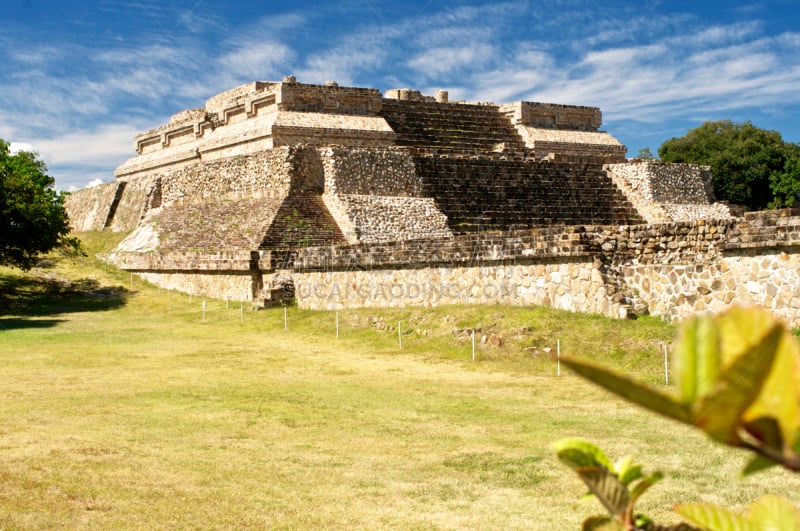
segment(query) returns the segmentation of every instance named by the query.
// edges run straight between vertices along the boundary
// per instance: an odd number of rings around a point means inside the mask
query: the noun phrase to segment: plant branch
[[[756,454],[771,460],[785,468],[793,472],[800,472],[800,458],[797,456],[787,457],[782,453],[770,447],[760,445],[742,439],[737,446],[748,450]]]

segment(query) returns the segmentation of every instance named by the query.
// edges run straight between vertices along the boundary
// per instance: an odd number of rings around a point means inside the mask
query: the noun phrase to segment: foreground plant
[[[717,317],[705,316],[695,317],[684,324],[674,350],[673,364],[677,393],[669,394],[587,361],[573,358],[562,359],[573,371],[623,398],[648,409],[700,429],[717,441],[755,453],[742,473],[749,474],[778,464],[794,472],[800,471],[800,347],[793,334],[765,310],[735,308]],[[597,524],[610,527],[587,527],[583,529],[639,529],[631,508],[636,499],[616,467],[610,466],[604,456],[584,445],[582,450],[574,443],[562,442],[558,448],[560,459],[576,470],[588,486],[587,478],[596,483],[592,491],[600,490],[603,497],[598,496],[614,518]],[[754,503],[746,515],[740,516],[714,506],[693,504],[679,505],[675,511],[704,529],[719,530],[800,530],[800,517],[796,508],[781,498],[768,496]],[[641,529],[671,529],[645,526]],[[628,493],[626,501],[620,486]]]
[[[633,463],[632,457],[627,456],[612,464],[604,452],[594,444],[580,439],[564,439],[554,444],[559,460],[574,470],[589,489],[591,495],[595,496],[606,509],[610,516],[601,516],[589,517],[583,524],[584,530],[601,529],[613,530],[644,529],[655,529],[650,519],[643,515],[634,513],[634,506],[639,497],[664,476],[659,471],[645,476],[641,465]],[[687,527],[680,529],[692,529]]]

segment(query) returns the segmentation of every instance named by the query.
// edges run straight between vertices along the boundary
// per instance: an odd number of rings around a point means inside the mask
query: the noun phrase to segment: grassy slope
[[[393,528],[573,529],[585,515],[599,512],[596,502],[579,500],[583,486],[554,458],[549,444],[565,436],[583,436],[601,444],[613,455],[631,453],[670,477],[645,496],[642,510],[669,520],[674,502],[704,500],[740,508],[763,492],[779,492],[796,501],[799,480],[777,469],[741,481],[737,476],[746,456],[712,444],[693,432],[640,411],[571,376],[555,377],[556,365],[543,350],[561,340],[563,352],[600,358],[652,383],[662,379],[661,341],[669,341],[675,330],[657,320],[621,321],[528,308],[491,307],[340,311],[340,339],[335,339],[335,314],[288,309],[289,330],[284,332],[282,309],[252,312],[209,299],[204,322],[200,300],[146,286],[126,275],[88,258],[76,261],[58,260],[30,275],[0,270],[0,517],[0,528],[108,527]],[[472,363],[469,338],[451,334],[470,325],[504,337],[503,347],[479,346],[476,363]],[[114,234],[88,237],[91,252],[113,244]],[[402,320],[404,350],[398,350],[396,320]],[[369,323],[381,318],[387,329]]]

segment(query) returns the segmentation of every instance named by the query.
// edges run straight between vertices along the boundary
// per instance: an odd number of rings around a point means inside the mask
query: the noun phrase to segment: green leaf
[[[625,527],[618,521],[609,517],[590,517],[585,520],[582,525],[582,531],[625,531]]]
[[[772,314],[762,309],[751,307],[735,307],[714,318],[717,323],[719,330],[720,350],[721,362],[724,367],[728,367],[736,360],[762,341],[778,323]]]
[[[699,525],[705,529],[713,531],[761,531],[760,527],[744,517],[731,512],[725,509],[711,505],[701,504],[681,504],[675,507],[676,512],[693,523]]]
[[[766,495],[749,506],[748,513],[748,519],[759,524],[759,528],[763,531],[800,531],[800,512],[792,503],[781,497],[773,495]]]
[[[625,457],[617,461],[614,466],[614,470],[621,483],[627,487],[634,481],[641,478],[643,475],[641,465],[634,464],[631,456],[625,456]]]
[[[717,383],[712,391],[705,395],[696,406],[694,414],[694,423],[716,440],[737,446],[740,441],[738,430],[742,422],[741,417],[748,407],[755,402],[771,369],[776,352],[776,348],[783,332],[782,328],[775,324],[761,342],[751,346],[733,360],[731,364],[719,374]]]
[[[553,446],[557,453],[558,458],[565,464],[574,470],[577,470],[584,467],[601,467],[611,470],[612,466],[609,459],[601,449],[595,445],[582,439],[574,438],[568,438],[555,442]]]
[[[777,465],[778,463],[768,458],[759,455],[751,459],[744,468],[742,472],[742,476],[747,476],[755,473],[761,471],[768,469]]]
[[[577,473],[591,491],[611,514],[615,516],[621,516],[626,514],[629,506],[629,494],[627,488],[619,482],[615,475],[605,468],[593,467],[588,467],[577,470]]]
[[[683,403],[693,403],[711,390],[716,380],[720,365],[720,344],[719,331],[715,320],[708,316],[692,318],[682,326],[680,338],[676,344],[673,364],[675,376]]]
[[[626,377],[587,361],[569,357],[562,357],[561,361],[576,373],[611,392],[623,398],[655,412],[685,423],[692,423],[690,409],[686,406],[676,401],[670,396],[655,390]]]
[[[777,346],[771,370],[756,401],[748,409],[744,416],[751,424],[757,424],[763,427],[763,418],[768,418],[774,422],[776,432],[764,434],[770,436],[763,442],[780,453],[785,453],[791,449],[797,438],[797,433],[800,426],[800,371],[800,347],[795,337],[781,325],[782,333]]]
[[[660,472],[655,472],[652,474],[644,478],[639,482],[636,485],[630,493],[630,500],[631,508],[638,498],[652,486],[663,478],[663,474]]]

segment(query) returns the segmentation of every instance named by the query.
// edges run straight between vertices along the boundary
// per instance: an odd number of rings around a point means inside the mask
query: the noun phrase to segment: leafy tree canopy
[[[658,151],[660,159],[664,162],[681,162],[708,165],[712,168],[714,189],[718,198],[756,210],[794,205],[800,201],[800,146],[783,141],[780,133],[759,128],[749,122],[735,123],[729,120],[707,122],[695,129],[689,130],[685,136],[670,139],[663,143]]]
[[[648,160],[652,160],[656,159],[655,155],[652,153],[649,147],[645,147],[640,149],[636,157],[638,159]]]
[[[11,155],[8,143],[0,139],[0,263],[24,269],[30,269],[40,255],[56,248],[61,248],[76,251],[80,249],[79,240],[69,236],[70,229],[67,214],[64,207],[65,195],[54,190],[54,179],[46,174],[46,164],[33,153],[24,151]]]

